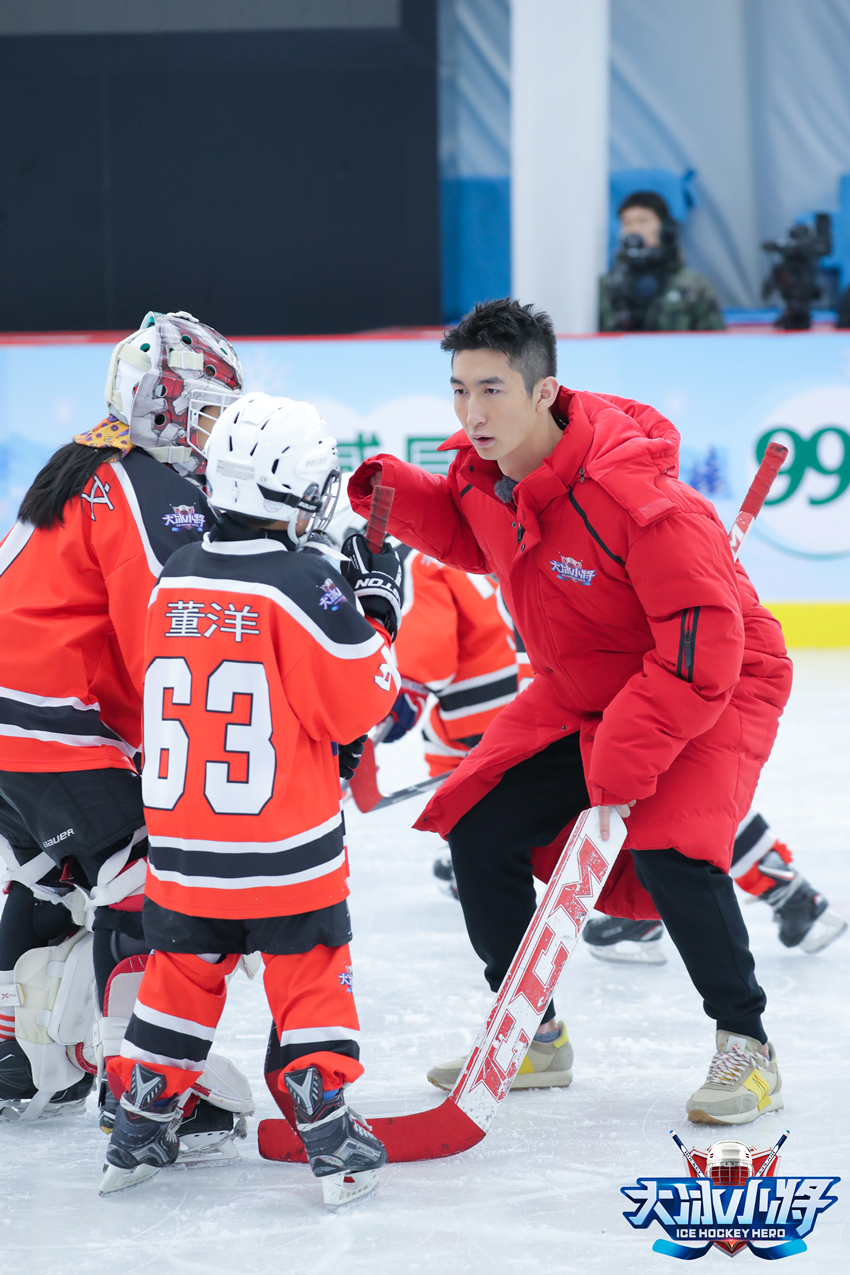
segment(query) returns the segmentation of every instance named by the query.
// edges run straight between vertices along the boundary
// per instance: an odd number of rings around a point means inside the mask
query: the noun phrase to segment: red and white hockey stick
[[[441,1158],[460,1153],[483,1139],[506,1095],[560,977],[579,940],[588,912],[594,908],[626,835],[625,822],[612,809],[610,840],[601,841],[597,808],[582,812],[555,868],[545,894],[527,930],[486,1021],[452,1092],[438,1107],[407,1115],[370,1119],[370,1126],[386,1146],[390,1161],[399,1162]],[[788,449],[771,443],[729,535],[735,559],[745,536],[763,504]],[[288,1119],[261,1121],[258,1132],[260,1153],[265,1159],[304,1162],[306,1158],[284,1095],[274,1095]]]
[[[740,511],[729,533],[733,556],[737,560],[744,541],[756,517],[762,508],[780,468],[788,454],[788,447],[772,441],[767,447],[763,459],[746,495]]]
[[[592,910],[625,837],[625,824],[613,810],[610,838],[606,843],[600,836],[597,808],[580,814],[551,879],[464,1068],[452,1092],[438,1107],[407,1115],[369,1119],[370,1128],[386,1145],[390,1162],[425,1160],[451,1156],[474,1146],[486,1134],[514,1078],[568,960],[577,945],[588,912]],[[259,1126],[259,1150],[264,1159],[305,1161],[303,1145],[288,1120],[263,1120]],[[275,1095],[287,1116],[285,1100]]]

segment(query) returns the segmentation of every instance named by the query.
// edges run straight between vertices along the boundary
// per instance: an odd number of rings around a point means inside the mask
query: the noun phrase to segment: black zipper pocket
[[[697,607],[682,612],[681,618],[680,641],[676,673],[679,677],[689,683],[693,682],[696,635],[699,616],[701,608]]]

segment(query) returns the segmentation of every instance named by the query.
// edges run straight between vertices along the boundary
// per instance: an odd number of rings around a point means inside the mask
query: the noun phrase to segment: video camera
[[[822,291],[816,280],[820,259],[831,252],[832,241],[830,216],[825,213],[816,213],[814,227],[802,222],[793,223],[785,239],[764,241],[761,246],[765,251],[779,254],[779,259],[773,266],[762,287],[762,299],[766,301],[773,292],[778,292],[784,303],[784,310],[775,323],[776,327],[788,330],[806,330],[810,328],[812,303],[821,296]]]
[[[675,237],[669,242],[671,236],[662,234],[662,244],[647,248],[642,235],[632,233],[627,235],[620,241],[613,268],[609,277],[609,294],[614,331],[645,331],[646,314],[651,304],[663,289],[676,249]]]

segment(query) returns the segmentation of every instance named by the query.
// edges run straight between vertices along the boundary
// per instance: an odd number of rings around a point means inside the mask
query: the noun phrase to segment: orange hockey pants
[[[197,955],[156,952],[149,958],[119,1056],[110,1059],[107,1067],[111,1088],[116,1080],[119,1093],[128,1090],[132,1071],[137,1062],[165,1076],[167,1084],[162,1096],[185,1092],[200,1078],[227,998],[225,976],[235,969],[240,957],[232,953],[214,965]],[[351,986],[350,955],[348,945],[337,948],[318,946],[309,951],[290,955],[263,955],[265,991],[281,1042],[296,1047],[297,1055],[286,1064],[285,1071],[318,1066],[327,1090],[355,1080],[364,1072],[358,1059],[359,1024]]]

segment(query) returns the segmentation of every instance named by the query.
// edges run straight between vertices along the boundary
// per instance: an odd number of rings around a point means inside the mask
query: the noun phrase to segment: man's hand
[[[608,841],[610,834],[610,811],[612,807],[607,805],[602,805],[597,808],[599,812],[600,833],[602,841]],[[635,801],[633,800],[625,805],[616,805],[612,808],[624,819],[628,818],[631,808],[635,805]]]

